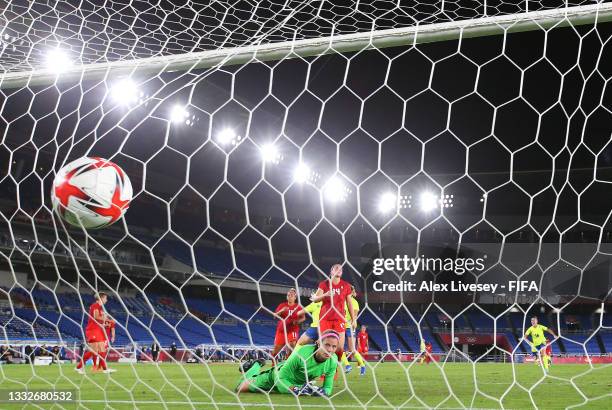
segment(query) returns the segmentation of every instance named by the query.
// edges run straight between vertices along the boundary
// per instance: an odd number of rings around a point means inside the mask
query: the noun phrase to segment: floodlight
[[[294,181],[300,183],[306,182],[309,178],[311,173],[310,169],[306,164],[302,163],[301,163],[295,168],[293,176],[294,177]]]
[[[378,207],[379,211],[383,213],[387,213],[395,210],[397,206],[397,198],[395,194],[391,192],[388,192],[383,194],[380,198]]]
[[[121,80],[114,84],[110,91],[111,97],[113,101],[119,105],[128,106],[137,103],[139,98],[139,92],[138,87],[135,82],[128,78]]]
[[[426,191],[420,194],[419,203],[420,207],[423,212],[429,212],[437,208],[438,204],[438,200],[437,196],[430,192]]]
[[[47,69],[57,74],[61,73],[69,69],[73,64],[68,54],[63,50],[59,48],[55,48],[47,51],[45,61]]]
[[[189,114],[187,110],[184,106],[177,104],[176,103],[171,110],[170,115],[170,120],[175,123],[180,123],[185,122]]]

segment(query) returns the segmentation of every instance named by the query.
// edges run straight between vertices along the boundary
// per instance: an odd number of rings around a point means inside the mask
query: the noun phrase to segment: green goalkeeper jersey
[[[275,388],[281,393],[289,393],[291,386],[301,386],[308,382],[314,381],[324,374],[325,376],[323,387],[327,395],[332,395],[334,377],[338,363],[336,355],[321,363],[315,360],[314,353],[317,349],[317,345],[305,345],[297,351],[292,353],[288,360],[277,365],[278,371],[275,372]]]

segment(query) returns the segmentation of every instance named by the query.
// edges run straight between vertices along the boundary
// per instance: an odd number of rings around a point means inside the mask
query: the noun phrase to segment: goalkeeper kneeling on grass
[[[236,388],[237,393],[250,392],[267,392],[290,393],[300,396],[304,395],[313,396],[330,396],[333,389],[334,375],[337,369],[338,363],[336,352],[340,338],[338,333],[332,330],[328,330],[322,334],[317,343],[313,345],[305,345],[291,355],[288,360],[284,361],[269,369],[261,371],[261,367],[266,363],[262,359],[250,361],[242,364],[240,370],[243,376]],[[321,387],[317,386],[312,382],[325,374],[325,381]]]

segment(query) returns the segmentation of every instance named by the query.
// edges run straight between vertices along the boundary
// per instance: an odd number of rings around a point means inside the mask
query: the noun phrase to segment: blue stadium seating
[[[518,344],[518,340],[513,332],[508,330],[504,331],[500,331],[498,328],[498,333],[506,335],[505,336],[513,350],[515,349]]]
[[[609,330],[604,330],[599,333],[600,336],[602,340],[604,347],[606,353],[612,353],[612,330],[608,329]]]
[[[524,326],[529,326],[530,324],[529,319],[525,319],[525,317],[523,313],[514,313],[514,312],[509,314],[509,318],[512,326],[520,333],[524,330]]]
[[[469,312],[469,318],[471,323],[475,330],[482,329],[492,329],[494,325],[494,320],[481,312]]]
[[[595,337],[591,338],[587,343],[586,341],[589,335],[583,334],[564,334],[563,342],[565,349],[566,353],[571,354],[585,354],[585,347],[588,354],[600,354],[601,352],[600,348]]]
[[[269,256],[255,254],[251,252],[235,251],[236,265],[244,273],[257,281],[265,276],[265,281],[270,282],[291,285],[295,284],[293,276],[284,273],[272,266]],[[210,247],[197,246],[193,249],[197,267],[201,270],[224,276],[230,274],[233,270],[230,250]],[[165,252],[171,255],[177,260],[191,266],[193,262],[191,254],[187,248],[177,242],[163,242],[159,247]],[[304,268],[302,263],[289,260],[282,260],[282,265],[286,271],[296,275],[300,273]],[[316,286],[316,278],[311,275],[301,275],[298,279],[302,286],[312,287]]]
[[[162,295],[147,294],[148,302],[142,294],[111,298],[106,307],[117,323],[116,329],[117,345],[124,345],[132,342],[151,343],[155,338],[163,346],[168,346],[173,342],[191,347],[201,344],[217,343],[221,345],[244,344],[271,345],[274,339],[275,325],[273,318],[258,306],[225,301],[223,311],[219,300],[207,299],[185,298],[186,307]],[[0,309],[0,326],[9,340],[36,339],[40,341],[61,339],[67,342],[79,342],[83,337],[83,327],[87,320],[87,313],[82,310],[94,301],[91,295],[80,295],[73,291],[54,294],[49,289],[37,288],[30,291],[14,287],[10,292],[12,298],[17,298],[23,307],[15,308],[14,312],[7,308]],[[430,327],[442,328],[438,312],[430,312],[423,318],[413,312],[414,319],[404,310],[384,312],[365,309],[360,312],[359,323],[367,325],[370,338],[384,351],[418,351],[420,345],[419,324],[424,339],[431,342],[435,353],[444,352],[444,347],[440,346]],[[513,348],[518,344],[517,336],[510,327],[511,322],[518,332],[522,332],[523,313],[513,313],[497,319],[498,332],[505,335]],[[468,312],[469,324],[463,316],[457,316],[455,322],[458,328],[491,329],[493,321],[481,312]],[[589,334],[566,331],[562,334],[576,343],[565,340],[564,345],[567,353],[584,353],[582,346]],[[612,332],[602,328],[598,334],[607,352],[612,352]],[[594,354],[602,353],[595,337],[586,344],[587,352]],[[575,315],[580,321],[581,326],[590,326],[591,317]],[[604,325],[610,326],[611,319],[606,315]],[[34,302],[33,308],[26,306]]]

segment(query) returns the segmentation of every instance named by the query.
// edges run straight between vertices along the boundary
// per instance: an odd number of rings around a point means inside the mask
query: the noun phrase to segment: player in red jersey
[[[315,294],[311,295],[311,301],[316,303],[322,300],[322,304],[319,317],[319,332],[321,334],[327,330],[331,329],[340,334],[340,338],[336,352],[339,363],[344,352],[345,334],[345,306],[348,308],[351,319],[351,325],[354,330],[356,326],[356,317],[351,299],[352,289],[351,285],[347,282],[341,279],[342,273],[342,266],[339,264],[334,264],[330,271],[330,278],[321,282]]]
[[[433,347],[430,341],[426,343],[425,359],[425,363],[429,364],[432,360],[432,356],[431,355]]]
[[[368,336],[367,329],[365,325],[362,325],[360,331],[357,336],[357,351],[362,355],[368,354],[367,353],[369,349],[369,341]]]
[[[110,344],[115,342],[115,321],[107,318],[105,322],[105,330],[107,338],[104,344],[104,351],[99,354],[105,362],[108,355],[108,352],[110,348]],[[116,369],[108,369],[109,372],[114,372]]]
[[[86,341],[88,345],[88,350],[83,356],[77,366],[76,371],[82,374],[84,373],[83,366],[86,361],[92,358],[94,363],[94,371],[102,371],[107,372],[105,360],[100,355],[105,349],[105,344],[107,341],[107,336],[104,327],[107,317],[103,307],[109,298],[106,293],[100,292],[96,301],[89,308],[88,322],[85,331]]]
[[[105,324],[105,328],[107,335],[107,339],[105,343],[105,350],[107,351],[110,346],[110,343],[114,343],[115,339],[115,321],[113,320],[107,320]]]
[[[292,352],[294,348],[299,335],[300,324],[305,320],[305,313],[302,308],[297,302],[297,291],[292,287],[287,294],[287,301],[279,304],[275,311],[275,315],[279,320],[276,331],[273,350],[271,354],[273,359],[286,345]]]

